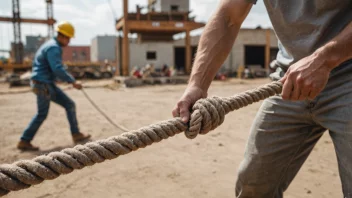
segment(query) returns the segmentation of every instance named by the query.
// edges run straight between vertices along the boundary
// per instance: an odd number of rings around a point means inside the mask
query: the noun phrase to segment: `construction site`
[[[192,34],[192,32],[202,30],[208,22],[198,20],[192,12],[190,0],[147,0],[142,4],[135,4],[128,0],[123,0],[120,10],[112,8],[113,12],[120,13],[114,22],[115,34],[95,35],[84,44],[63,46],[62,57],[65,68],[73,77],[82,82],[83,90],[74,90],[70,84],[58,81],[57,86],[63,90],[75,103],[80,130],[92,135],[92,141],[103,140],[113,136],[128,137],[121,135],[127,132],[133,132],[156,123],[172,118],[172,110],[186,88],[196,55],[201,34]],[[43,182],[39,179],[36,185],[24,185],[3,196],[9,198],[30,198],[99,197],[147,198],[178,197],[190,198],[199,197],[235,197],[235,188],[236,174],[243,157],[252,122],[263,101],[259,101],[246,107],[227,114],[222,124],[206,135],[198,135],[194,140],[187,139],[182,133],[151,146],[114,159],[80,169]],[[20,160],[30,160],[40,156],[74,147],[70,135],[70,127],[67,121],[65,109],[52,102],[46,120],[39,129],[32,144],[40,145],[40,151],[23,152],[16,149],[16,145],[24,130],[37,111],[36,98],[30,85],[33,62],[37,51],[42,44],[56,36],[56,24],[63,19],[56,18],[55,7],[57,0],[38,0],[36,3],[45,5],[46,16],[39,18],[21,18],[21,4],[25,0],[3,0],[11,2],[13,16],[0,16],[0,23],[12,23],[13,40],[6,40],[11,49],[1,49],[0,74],[0,164],[11,164]],[[214,79],[207,96],[231,97],[271,82],[269,75],[274,70],[271,66],[275,61],[278,51],[278,40],[273,29],[258,25],[254,28],[240,28],[236,41]],[[284,195],[288,198],[320,198],[342,197],[341,184],[339,177],[334,146],[328,135],[323,136]],[[21,25],[30,23],[47,26],[47,35],[22,35]],[[0,171],[0,179],[9,176],[3,167]],[[0,183],[0,196],[6,186]],[[18,180],[12,178],[16,184],[22,182],[22,178]]]

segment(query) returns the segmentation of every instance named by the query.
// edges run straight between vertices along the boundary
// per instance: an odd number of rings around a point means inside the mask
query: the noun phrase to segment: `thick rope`
[[[281,93],[282,85],[280,82],[272,82],[256,89],[245,92],[232,97],[222,98],[216,97],[198,100],[194,105],[189,126],[183,123],[180,118],[176,118],[160,122],[137,130],[124,133],[119,136],[111,137],[107,139],[91,142],[84,145],[78,145],[72,148],[66,148],[59,152],[53,152],[46,155],[42,155],[30,160],[24,160],[18,161],[12,164],[6,164],[0,165],[0,197],[10,192],[28,188],[47,180],[51,180],[56,178],[63,174],[71,173],[74,169],[79,169],[109,160],[147,146],[185,131],[187,138],[194,138],[199,134],[205,134],[214,129],[222,123],[226,114],[232,111],[277,94]]]

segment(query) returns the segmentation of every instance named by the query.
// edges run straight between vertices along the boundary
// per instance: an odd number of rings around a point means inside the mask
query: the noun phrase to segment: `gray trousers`
[[[322,135],[324,131],[328,130],[332,139],[337,155],[340,176],[342,184],[342,188],[345,198],[352,198],[352,62],[341,65],[333,70],[331,74],[327,85],[317,98],[312,101],[299,101],[295,102],[282,100],[281,96],[275,96],[265,100],[257,114],[254,122],[251,128],[251,132],[246,147],[244,159],[240,165],[236,187],[236,198],[279,198],[283,197],[283,193],[287,188],[311,152],[314,146]]]

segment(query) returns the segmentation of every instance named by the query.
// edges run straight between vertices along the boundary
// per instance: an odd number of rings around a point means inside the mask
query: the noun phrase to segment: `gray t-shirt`
[[[299,60],[313,53],[316,49],[320,47],[337,35],[346,25],[352,21],[352,0],[264,0],[264,2],[274,30],[279,40],[279,51],[277,55],[277,65],[285,72],[289,66]],[[255,4],[258,0],[246,0]]]

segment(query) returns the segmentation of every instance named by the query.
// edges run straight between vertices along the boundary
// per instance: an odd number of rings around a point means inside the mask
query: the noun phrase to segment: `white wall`
[[[189,11],[189,0],[157,0],[157,1],[155,5],[155,11],[160,12],[167,12],[171,11],[171,5],[178,5],[179,7],[179,11]]]
[[[163,43],[156,42],[150,43],[152,42],[147,42],[143,43],[139,43],[141,44],[134,43],[130,43],[130,69],[136,66],[142,67],[149,63],[150,64],[154,64],[155,69],[156,68],[161,68],[163,64],[173,65],[174,63],[174,52],[173,43],[171,42],[161,42]],[[147,59],[146,55],[147,51],[156,51],[156,60],[147,60]]]
[[[185,45],[185,40],[183,39],[178,39],[180,40],[175,40],[174,42],[174,46],[177,47],[184,47]],[[191,46],[197,46],[199,41],[200,36],[192,36],[191,39]]]

